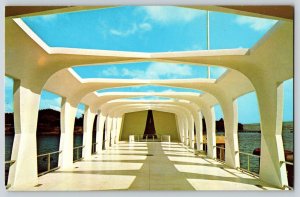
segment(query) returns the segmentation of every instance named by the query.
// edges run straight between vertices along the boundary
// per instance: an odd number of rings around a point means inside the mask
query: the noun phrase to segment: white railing
[[[43,157],[47,159],[47,170],[42,172],[38,173],[38,176],[40,176],[56,170],[59,169],[60,166],[59,166],[52,168],[51,167],[51,156],[54,155],[58,154],[58,155],[63,151],[53,151],[55,152],[51,152],[43,154],[38,155],[37,158],[43,158]]]
[[[225,147],[217,146],[215,146],[217,151],[217,155],[216,159],[222,162],[225,162]]]
[[[248,173],[252,174],[256,176],[259,176],[258,173],[252,171],[251,168],[251,158],[256,158],[258,161],[260,158],[260,156],[259,155],[255,155],[250,153],[243,152],[239,152],[240,156],[243,155],[247,157],[247,163],[246,168],[242,167],[239,168],[240,170],[245,171]]]
[[[74,150],[76,154],[74,154],[75,158],[74,157],[73,162],[79,161],[82,160],[82,150],[85,146],[83,144],[82,146],[78,146],[73,148],[73,152]],[[80,151],[79,151],[81,148],[81,157],[80,155]]]

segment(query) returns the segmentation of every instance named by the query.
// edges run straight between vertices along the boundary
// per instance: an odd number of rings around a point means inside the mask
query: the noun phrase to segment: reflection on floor
[[[270,190],[275,189],[264,184],[257,179],[242,173],[234,169],[231,169],[213,160],[202,157],[196,156],[192,153],[187,151],[181,144],[175,143],[143,142],[130,144],[123,142],[105,151],[100,155],[93,155],[92,158],[75,163],[73,169],[63,170],[61,169],[38,178],[40,184],[38,187],[28,188],[27,190],[51,191],[88,190]]]

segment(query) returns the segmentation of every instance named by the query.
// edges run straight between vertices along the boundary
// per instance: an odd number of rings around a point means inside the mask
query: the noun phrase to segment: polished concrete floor
[[[257,179],[234,169],[229,168],[213,160],[200,156],[196,156],[181,145],[177,143],[142,142],[129,144],[124,142],[111,148],[105,151],[100,155],[94,155],[89,159],[74,163],[74,168],[66,170],[61,169],[43,176],[39,177],[39,185],[32,188],[26,190],[52,191],[87,190],[272,190],[276,188],[269,187]]]

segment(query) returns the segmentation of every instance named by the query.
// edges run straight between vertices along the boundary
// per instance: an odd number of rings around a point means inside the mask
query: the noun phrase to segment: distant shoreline
[[[52,132],[53,133],[49,133],[43,132],[45,133],[37,133],[37,136],[60,136],[60,133],[56,133]],[[5,133],[5,136],[12,136],[15,134],[13,133]],[[74,133],[74,135],[83,135],[83,133]]]
[[[37,136],[60,136],[60,133],[53,132],[51,133],[43,132],[45,133],[37,133]],[[259,131],[253,130],[248,130],[246,131],[238,131],[238,133],[261,133],[260,129]],[[5,133],[5,136],[10,136],[14,135],[14,133]],[[284,130],[281,132],[288,132],[292,133],[295,131]],[[74,135],[83,135],[83,133],[74,133]],[[216,133],[223,133],[226,131],[216,131]]]

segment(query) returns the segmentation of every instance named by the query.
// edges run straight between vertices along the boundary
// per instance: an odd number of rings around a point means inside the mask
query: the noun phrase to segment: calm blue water
[[[37,136],[37,153],[38,155],[46,153],[58,151],[59,149],[60,136]],[[6,161],[10,160],[11,156],[12,149],[14,137],[13,135],[8,135],[6,136],[5,137],[5,159]],[[38,173],[44,172],[47,171],[48,165],[48,160],[47,156],[42,156],[44,157],[39,157],[37,158],[38,166]],[[54,168],[58,166],[58,154],[52,154],[50,158],[50,169]],[[74,147],[81,146],[82,144],[82,135],[74,135]],[[82,154],[81,150],[79,150],[77,155],[77,151],[74,151],[73,158],[75,160],[79,158],[81,158]],[[5,183],[7,183],[8,176],[9,164],[5,164]]]
[[[59,136],[50,136],[44,135],[46,136],[37,136],[37,152],[38,156],[40,154],[57,151],[59,150],[59,146],[60,138]],[[13,143],[14,136],[12,135],[6,135],[5,138],[5,160],[10,160]],[[83,145],[82,144],[82,135],[74,135],[74,147]]]
[[[240,133],[239,136],[239,148],[241,152],[251,153],[252,154],[254,149],[256,148],[260,148],[261,146],[260,145],[261,137],[260,133]],[[294,134],[287,131],[284,131],[282,137],[283,135],[283,141],[284,149],[286,150],[293,151],[294,143],[293,138],[294,140]],[[255,157],[249,157],[250,161],[250,171],[257,173],[259,173],[259,158]],[[248,163],[248,158],[246,155],[240,154],[240,162],[241,168],[247,169]]]
[[[254,149],[256,148],[260,148],[261,147],[260,142],[261,144],[261,134],[256,132],[245,132],[243,133],[239,133],[238,136],[239,144],[239,148],[240,152],[243,152],[252,154]],[[286,150],[293,151],[294,143],[293,138],[294,140],[294,133],[290,133],[289,131],[284,131],[282,137],[283,135],[283,141],[284,149]],[[250,171],[258,173],[259,171],[259,158],[250,156],[249,158],[250,160]],[[241,154],[240,155],[240,162],[241,168],[247,169],[248,163],[248,156]],[[224,137],[224,132],[218,132],[217,135],[223,135]]]

